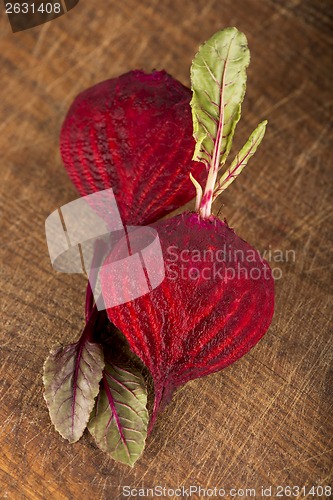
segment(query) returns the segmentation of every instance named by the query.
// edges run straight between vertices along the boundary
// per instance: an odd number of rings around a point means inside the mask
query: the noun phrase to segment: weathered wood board
[[[3,7],[1,13],[0,161],[3,217],[1,235],[1,297],[2,308],[0,358],[0,497],[14,499],[125,498],[122,486],[140,487],[198,485],[205,487],[256,489],[256,498],[261,498],[261,487],[326,485],[332,483],[333,428],[332,409],[333,398],[332,335],[330,328],[332,301],[332,227],[330,217],[332,213],[332,5],[331,1],[207,0],[80,1],[68,14],[39,27],[12,35]],[[70,446],[52,428],[42,394],[42,365],[52,345],[75,341],[83,324],[84,276],[55,274],[50,265],[44,234],[44,220],[54,209],[78,197],[61,164],[58,142],[59,130],[68,107],[76,94],[90,85],[135,68],[164,69],[185,84],[189,85],[189,66],[199,44],[220,28],[233,24],[246,33],[252,56],[242,120],[238,127],[235,144],[240,147],[259,120],[269,119],[268,133],[254,161],[223,197],[223,215],[242,237],[261,250],[282,251],[288,262],[270,262],[282,271],[282,278],[276,281],[276,314],[268,334],[248,355],[224,371],[184,386],[160,418],[143,456],[133,470],[116,464],[98,449],[87,432],[79,442]]]

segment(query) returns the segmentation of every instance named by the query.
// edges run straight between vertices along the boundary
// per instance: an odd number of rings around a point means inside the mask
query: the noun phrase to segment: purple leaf
[[[45,388],[44,397],[47,403],[51,419],[57,431],[70,442],[75,442],[82,436],[87,424],[97,396],[104,366],[104,360],[102,348],[97,344],[89,342],[84,334],[79,342],[51,350],[49,357],[45,360],[43,381]]]

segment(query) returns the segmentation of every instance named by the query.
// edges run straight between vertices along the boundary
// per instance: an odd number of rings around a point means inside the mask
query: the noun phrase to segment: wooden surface
[[[332,176],[330,150],[332,135],[332,38],[331,33],[332,5],[331,1],[209,0],[82,1],[68,14],[42,26],[13,35],[2,7],[1,16],[0,164],[3,211],[1,285],[2,304],[0,382],[0,497],[14,499],[123,498],[121,486],[139,487],[194,485],[257,489],[256,498],[261,498],[260,486],[329,484],[332,478],[332,383],[333,379],[330,293],[332,230],[331,222]],[[260,120],[267,117],[269,126],[266,138],[252,163],[216,206],[216,210],[224,203],[223,213],[238,234],[261,250],[295,250],[295,261],[271,264],[282,269],[283,277],[276,282],[276,311],[273,324],[266,336],[247,356],[222,372],[188,384],[177,393],[167,410],[160,416],[154,434],[149,438],[144,456],[133,469],[118,465],[97,449],[88,433],[75,445],[69,445],[53,430],[43,398],[42,364],[52,345],[75,341],[83,322],[84,276],[58,274],[51,269],[44,236],[44,219],[57,207],[78,197],[61,164],[58,143],[59,129],[69,105],[78,92],[99,81],[136,68],[166,70],[185,84],[189,84],[189,65],[199,44],[220,28],[233,24],[247,34],[252,56],[248,77],[248,89],[235,144],[239,147]]]

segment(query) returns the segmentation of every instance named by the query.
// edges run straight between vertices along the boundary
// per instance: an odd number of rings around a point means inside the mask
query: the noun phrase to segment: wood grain
[[[137,487],[199,485],[203,487],[256,488],[258,499],[261,486],[332,484],[333,420],[331,305],[332,278],[332,163],[332,5],[330,1],[183,0],[103,1],[82,1],[68,14],[42,26],[13,35],[3,10],[0,21],[1,36],[0,145],[1,149],[2,227],[1,290],[2,312],[0,380],[0,497],[14,499],[123,498],[122,485]],[[74,95],[92,84],[134,68],[165,69],[185,84],[189,84],[189,64],[199,44],[221,27],[235,25],[247,34],[252,56],[242,120],[237,130],[236,147],[241,146],[259,120],[269,119],[268,133],[252,164],[216,204],[239,235],[261,250],[294,250],[296,259],[271,264],[282,269],[282,278],[276,281],[276,312],[271,330],[249,354],[223,372],[189,383],[178,392],[158,422],[144,455],[133,470],[117,464],[98,450],[88,433],[75,445],[69,445],[53,430],[42,395],[42,364],[51,346],[76,340],[83,322],[84,277],[56,274],[50,266],[44,235],[44,219],[57,207],[78,197],[61,164],[58,143],[60,126]]]

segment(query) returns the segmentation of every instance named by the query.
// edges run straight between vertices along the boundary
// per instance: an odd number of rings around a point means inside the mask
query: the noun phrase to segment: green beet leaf
[[[104,370],[100,393],[97,399],[95,408],[92,414],[88,427],[97,444],[103,451],[108,452],[113,459],[124,464],[133,466],[141,455],[144,449],[148,426],[147,395],[146,387],[143,378],[140,373],[128,367],[107,364]]]
[[[191,83],[193,95],[191,102],[194,132],[196,144],[193,160],[203,161],[207,164],[213,164],[217,167],[224,164],[230,150],[235,127],[240,118],[241,104],[244,98],[246,87],[246,69],[250,61],[250,55],[245,35],[235,28],[227,28],[214,34],[206,43],[201,46],[192,63],[191,70]]]
[[[224,173],[219,180],[219,181],[214,192],[213,200],[226,189],[241,172],[256,151],[262,140],[264,136],[267,123],[267,119],[266,121],[261,122],[250,136],[248,140],[241,150],[236,156],[229,168]]]

